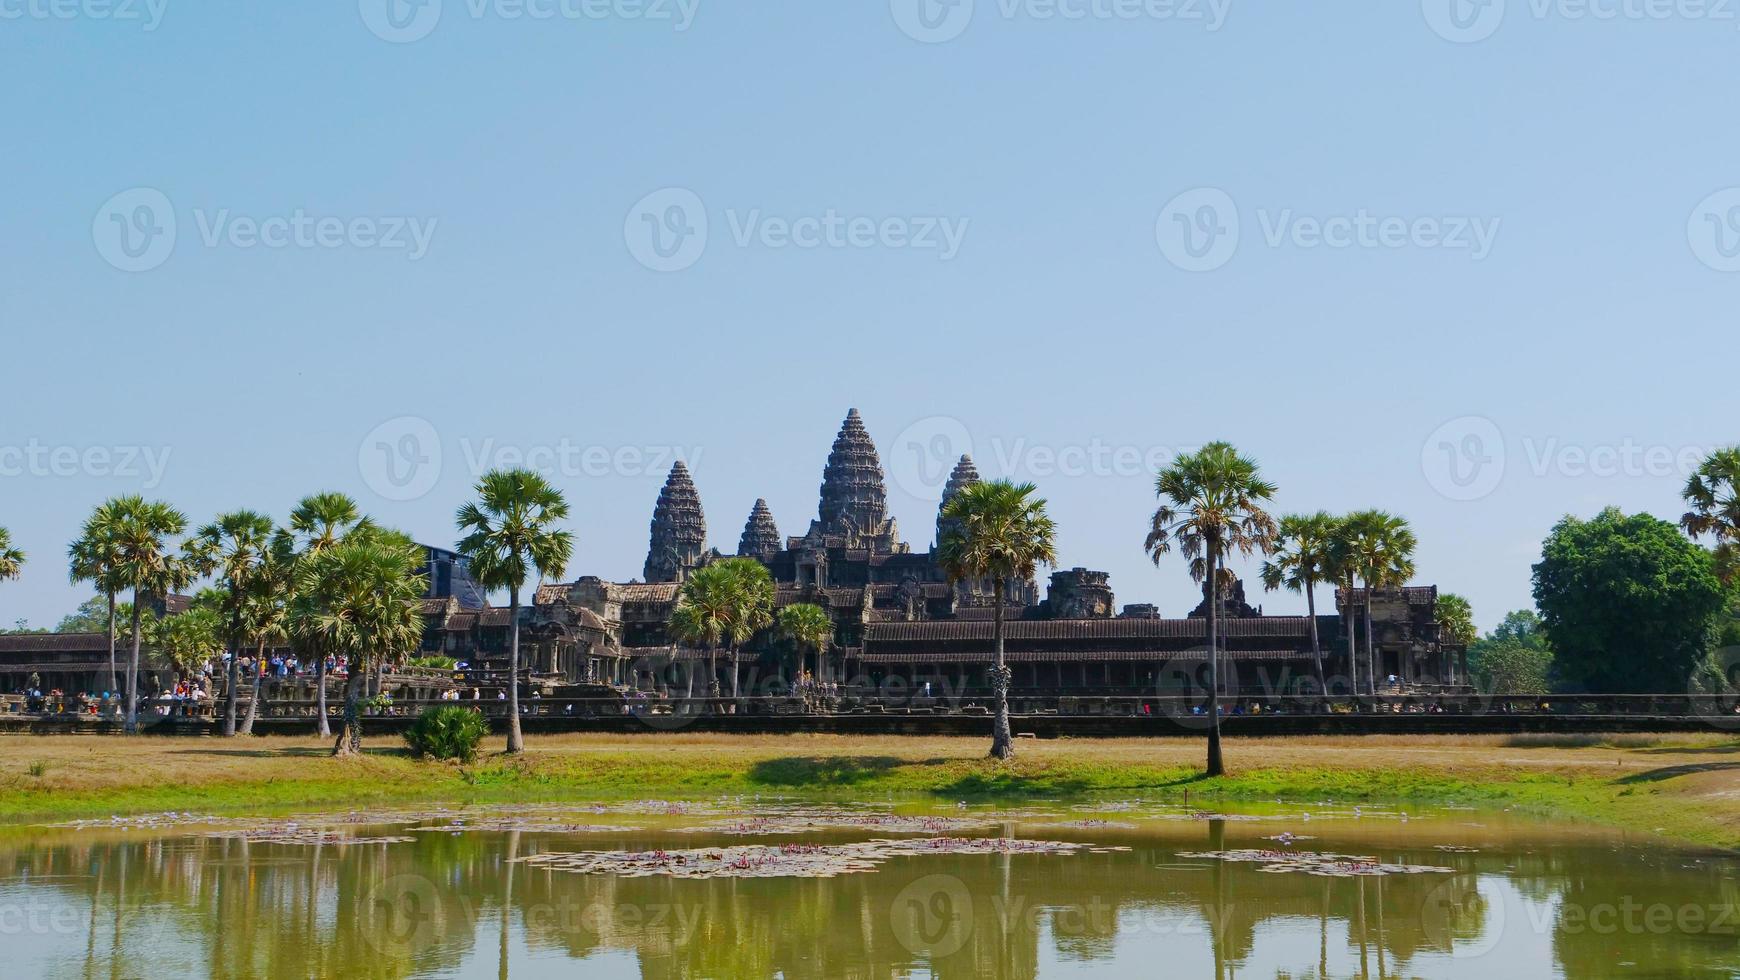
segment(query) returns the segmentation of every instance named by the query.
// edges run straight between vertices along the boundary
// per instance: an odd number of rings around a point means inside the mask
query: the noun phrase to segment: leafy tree
[[[240,510],[221,515],[197,531],[187,550],[188,562],[201,573],[213,575],[227,592],[222,611],[228,624],[226,638],[230,654],[226,672],[226,700],[222,731],[224,737],[234,737],[238,732],[239,660],[250,639],[248,619],[260,585],[258,580],[265,576],[274,529],[270,517],[250,510]]]
[[[168,505],[133,495],[112,500],[115,510],[116,580],[132,590],[132,602],[128,617],[131,624],[131,645],[125,684],[125,729],[129,734],[137,732],[138,675],[143,632],[144,603],[147,595],[162,599],[189,584],[195,576],[194,566],[176,553],[171,539],[186,532],[187,517]]]
[[[1465,597],[1454,593],[1442,593],[1438,596],[1436,613],[1442,632],[1442,639],[1465,647],[1478,639],[1478,630],[1474,623],[1471,605]]]
[[[1740,584],[1740,446],[1714,452],[1690,478],[1682,494],[1689,508],[1681,520],[1681,525],[1695,540],[1707,537],[1713,540],[1713,552],[1718,575],[1729,585]]]
[[[124,585],[119,576],[120,557],[118,539],[119,513],[116,500],[111,499],[97,506],[83,524],[78,538],[69,545],[69,574],[73,583],[91,583],[98,589],[106,607],[106,616],[102,628],[107,637],[109,674],[107,688],[111,693],[119,688],[116,674],[117,616],[117,597]],[[63,621],[61,628],[65,631],[68,624]]]
[[[1281,518],[1271,557],[1263,563],[1261,573],[1265,588],[1271,592],[1284,587],[1296,593],[1303,593],[1307,599],[1311,646],[1319,691],[1326,691],[1327,687],[1315,605],[1315,588],[1328,577],[1333,564],[1331,553],[1338,520],[1326,512],[1288,515]]]
[[[223,652],[223,618],[217,610],[208,606],[195,605],[182,613],[155,621],[149,631],[151,646],[163,657],[172,663],[184,678],[190,676]]]
[[[1478,668],[1473,668],[1479,688],[1489,694],[1501,696],[1520,696],[1545,695],[1551,691],[1554,665],[1554,657],[1551,650],[1543,647],[1533,647],[1512,641],[1501,641],[1487,648],[1480,659]]]
[[[782,608],[777,615],[778,631],[797,646],[800,652],[800,667],[806,660],[803,650],[812,649],[816,652],[818,678],[826,674],[825,663],[828,647],[834,635],[834,624],[826,610],[819,606],[808,603],[797,603]]]
[[[103,633],[108,627],[109,614],[107,597],[98,595],[84,601],[71,613],[64,615],[52,631],[59,633]],[[118,683],[118,665],[113,672],[114,676],[113,686]],[[116,610],[117,623],[120,620],[118,604]]]
[[[1005,657],[1005,609],[1009,583],[1030,580],[1041,566],[1056,565],[1056,527],[1034,485],[1000,480],[972,484],[962,488],[943,506],[941,517],[946,528],[937,547],[939,561],[953,582],[987,578],[993,583],[993,625],[994,663],[991,674],[995,704],[991,756],[1005,761],[1015,755],[1008,709],[1008,692],[1012,675]]]
[[[570,509],[562,494],[537,473],[529,470],[498,470],[485,474],[475,488],[481,500],[461,506],[455,520],[464,536],[456,549],[469,560],[472,575],[487,589],[507,589],[510,597],[509,719],[506,751],[511,754],[524,752],[519,713],[519,593],[534,571],[540,581],[562,578],[573,552],[573,533],[555,528],[556,523],[567,518]]]
[[[373,530],[374,524],[360,512],[354,500],[345,494],[329,491],[313,494],[302,499],[291,512],[289,520],[290,529],[300,550],[297,561],[331,547],[353,532]],[[317,736],[331,737],[328,718],[326,665],[328,653],[316,647],[304,646],[303,651],[315,662]]]
[[[1274,498],[1276,486],[1260,476],[1257,463],[1225,442],[1212,442],[1193,454],[1181,454],[1156,477],[1156,492],[1162,503],[1153,515],[1144,546],[1157,566],[1175,545],[1188,561],[1192,578],[1208,586],[1207,642],[1210,671],[1207,776],[1223,776],[1219,710],[1219,608],[1223,591],[1234,578],[1224,565],[1231,555],[1271,554],[1279,531],[1275,520],[1263,507]]]
[[[1716,575],[1711,554],[1683,537],[1676,526],[1646,514],[1628,516],[1610,507],[1590,521],[1568,516],[1555,526],[1544,544],[1542,561],[1534,567],[1534,595],[1561,676],[1571,687],[1604,693],[1640,693],[1686,689],[1688,677],[1706,655],[1727,596]]]
[[[297,565],[290,619],[292,634],[314,648],[347,657],[348,666],[343,723],[332,754],[343,757],[361,752],[361,682],[373,665],[389,658],[412,654],[421,643],[424,624],[417,604],[427,589],[427,580],[422,574],[424,552],[405,535],[390,531],[371,529],[349,534],[338,543],[311,554]]]

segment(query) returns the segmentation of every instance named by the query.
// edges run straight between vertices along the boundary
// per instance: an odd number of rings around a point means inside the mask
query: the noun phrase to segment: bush
[[[470,762],[475,759],[481,742],[489,732],[489,725],[482,715],[471,709],[455,706],[442,706],[428,709],[422,712],[405,733],[405,740],[417,756]]]

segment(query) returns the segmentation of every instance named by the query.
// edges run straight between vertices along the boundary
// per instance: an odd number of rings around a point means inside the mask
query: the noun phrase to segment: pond
[[[8,830],[0,839],[0,975],[27,977],[815,977],[1326,976],[1414,977],[1740,976],[1740,858],[1601,828],[1470,809],[1357,807],[1329,802],[1204,813],[1174,801],[1035,802],[1016,806],[826,805],[735,799],[674,804],[655,801],[439,807],[244,818],[178,814]]]

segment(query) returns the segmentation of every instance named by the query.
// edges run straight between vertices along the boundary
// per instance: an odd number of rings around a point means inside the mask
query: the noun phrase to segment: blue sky
[[[1058,517],[1063,564],[1108,569],[1119,599],[1183,613],[1195,591],[1177,562],[1155,570],[1139,549],[1153,497],[1147,462],[1212,439],[1228,439],[1261,460],[1288,511],[1386,506],[1418,527],[1420,579],[1469,595],[1483,627],[1529,601],[1529,566],[1555,520],[1610,504],[1676,518],[1687,459],[1740,438],[1730,364],[1740,277],[1740,135],[1731,103],[1740,71],[1740,4],[1578,5],[1519,0],[1449,11],[1449,1],[1333,4],[996,0],[918,10],[918,0],[843,3],[461,0],[388,12],[385,0],[300,4],[1,0],[0,323],[9,356],[0,438],[0,522],[32,557],[22,581],[0,586],[0,620],[50,625],[83,596],[65,582],[64,547],[87,510],[106,495],[146,491],[201,519],[243,505],[282,515],[302,493],[337,488],[426,541],[444,543],[479,466],[531,457],[569,493],[580,543],[573,571],[623,579],[639,574],[651,508],[673,451],[689,456],[716,545],[730,552],[758,495],[789,535],[808,526],[828,446],[848,407],[859,407],[890,468],[891,506],[908,540],[927,548],[945,456],[970,447],[985,474],[1034,480]],[[1271,612],[1304,608],[1297,596],[1262,598]]]

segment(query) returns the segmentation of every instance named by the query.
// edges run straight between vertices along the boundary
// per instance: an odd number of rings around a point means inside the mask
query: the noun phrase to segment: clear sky
[[[134,491],[173,501],[196,521],[242,505],[283,515],[302,493],[337,488],[429,543],[452,543],[452,516],[481,467],[530,454],[570,496],[579,543],[573,574],[639,575],[653,503],[674,449],[690,458],[715,545],[730,552],[758,495],[788,535],[808,527],[828,446],[849,406],[859,408],[890,469],[891,507],[915,547],[929,547],[939,478],[969,445],[983,473],[1038,482],[1059,523],[1062,563],[1110,570],[1117,597],[1182,615],[1195,593],[1177,560],[1155,570],[1139,547],[1153,504],[1151,458],[1223,438],[1260,459],[1286,510],[1392,508],[1419,530],[1419,580],[1469,595],[1483,628],[1529,601],[1529,567],[1553,522],[1611,504],[1677,518],[1686,457],[1740,438],[1733,364],[1740,295],[1740,2],[1391,0],[1325,4],[1191,0],[862,0],[485,0],[240,3],[146,0],[0,0],[0,324],[6,352],[0,426],[0,521],[31,556],[22,581],[0,585],[0,621],[51,625],[87,593],[66,584],[64,548],[84,515],[103,497]],[[1303,609],[1297,596],[1252,597],[1274,612]]]

